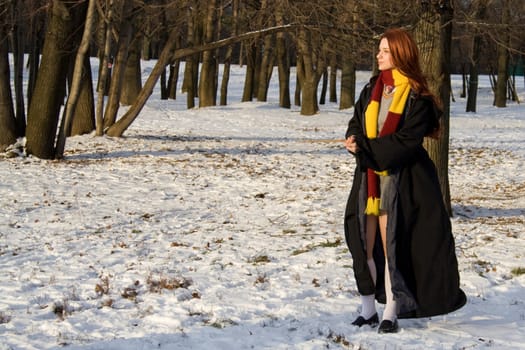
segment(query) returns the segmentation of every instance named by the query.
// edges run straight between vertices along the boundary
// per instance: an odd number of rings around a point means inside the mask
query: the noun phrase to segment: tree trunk
[[[117,52],[112,70],[109,94],[106,109],[104,115],[104,128],[108,128],[115,123],[117,117],[124,78],[124,74],[127,64],[129,49],[129,45],[131,41],[132,31],[132,20],[130,16],[132,8],[131,7],[131,0],[124,0],[123,11],[120,12],[123,17],[119,30],[119,34],[117,48]]]
[[[452,26],[453,10],[449,1],[434,0],[422,4],[422,12],[416,30],[416,37],[421,54],[421,64],[428,80],[431,91],[442,100],[443,108],[443,114],[441,120],[441,136],[438,140],[426,138],[424,145],[436,166],[444,202],[449,214],[452,215],[448,174],[449,132],[450,100],[450,74],[449,69]]]
[[[220,105],[223,106],[227,105],[228,85],[230,76],[231,64],[231,60],[232,56],[233,48],[232,46],[229,46],[227,50],[224,62],[222,79],[220,91]]]
[[[508,69],[508,52],[507,48],[502,45],[498,46],[498,72],[495,90],[495,94],[494,105],[497,107],[506,107],[507,93]]]
[[[270,34],[265,37],[264,44],[264,48],[260,66],[258,83],[257,92],[257,100],[262,102],[266,102],[267,98],[270,80],[273,72],[274,60],[274,52],[273,47],[275,46],[275,42],[273,34]]]
[[[85,19],[85,24],[81,41],[73,66],[73,72],[70,87],[70,91],[64,111],[64,115],[57,142],[55,158],[61,159],[64,153],[66,137],[70,135],[72,128],[74,114],[79,121],[78,124],[83,119],[81,114],[75,112],[80,112],[80,108],[86,107],[78,104],[79,98],[83,92],[87,94],[87,90],[81,87],[87,83],[91,96],[90,107],[88,113],[92,113],[86,119],[91,120],[94,115],[92,106],[93,102],[91,82],[91,71],[86,70],[86,63],[89,67],[89,57],[87,54],[90,42],[92,29],[95,21],[95,0],[89,0],[88,6],[86,11],[85,6],[81,6],[85,9],[80,8],[81,13],[86,13],[85,17],[80,14],[79,18],[84,17]],[[84,96],[89,99],[89,95]]]
[[[329,75],[328,68],[326,68],[322,75],[321,91],[321,95],[319,100],[319,104],[323,106],[326,102],[326,96],[328,88]]]
[[[307,33],[304,28],[299,29],[298,48],[298,52],[302,59],[304,71],[304,75],[302,78],[301,88],[302,92],[301,111],[301,115],[313,115],[319,112],[319,107],[317,97],[317,89],[319,81],[326,67],[326,63],[321,59],[315,59],[313,54],[312,39],[311,33]]]
[[[5,16],[8,12],[6,9],[7,4],[3,3],[0,3],[0,77],[0,152],[3,152],[10,145],[16,142],[17,136],[16,123],[10,83],[10,73],[8,56],[7,23]]]
[[[341,110],[350,108],[354,106],[355,96],[355,87],[356,81],[355,66],[353,61],[350,56],[351,55],[347,55],[343,60],[342,66],[341,89],[341,96],[339,108]]]
[[[211,49],[203,52],[203,57],[202,61],[199,85],[199,107],[216,106],[215,66],[216,68],[214,53]],[[214,28],[216,5],[216,0],[209,0],[206,13],[205,28],[205,44],[213,41],[214,35]]]
[[[277,59],[279,82],[279,103],[280,107],[287,108],[291,108],[290,91],[290,62],[287,43],[286,45],[287,34],[283,32],[276,33],[276,43]],[[276,25],[284,25],[283,12],[283,7],[278,5],[276,13]]]
[[[195,107],[196,86],[194,78],[195,74],[194,72],[198,72],[198,62],[193,55],[188,55],[186,58],[183,84],[182,91],[187,93],[187,108],[190,109]],[[187,13],[187,33],[187,43],[189,47],[195,46],[195,36],[193,8],[190,6],[188,6]]]
[[[12,43],[14,62],[14,77],[15,99],[15,106],[16,104],[15,112],[17,128],[17,136],[25,136],[26,120],[23,85],[24,54],[25,40],[25,33],[27,29],[24,20],[23,22],[23,17],[26,12],[25,5],[25,1],[17,1],[14,5],[14,11],[15,25],[13,29],[12,39]]]
[[[168,80],[168,98],[171,99],[176,100],[177,96],[177,86],[179,78],[180,60],[175,60],[175,62],[170,65],[170,74]]]
[[[296,68],[296,86],[294,94],[294,105],[297,106],[301,106],[301,100],[302,88],[304,77],[304,64],[303,59],[301,55],[298,55],[297,59]]]
[[[333,103],[337,103],[337,71],[338,67],[337,60],[337,52],[336,54],[335,52],[331,54],[330,71],[329,84],[330,88],[329,93],[329,101]]]
[[[501,43],[498,44],[498,72],[495,95],[494,105],[497,107],[506,107],[507,93],[508,71],[509,54],[508,51],[507,46],[509,42],[509,33],[507,27],[510,21],[510,13],[512,10],[509,1],[503,1],[501,22],[505,27],[500,34]]]
[[[50,10],[50,16],[43,48],[42,59],[27,118],[26,147],[28,153],[43,159],[52,159],[55,155],[55,141],[60,110],[64,99],[69,57],[73,45],[72,40],[75,29],[82,24],[73,22],[75,17],[70,10],[76,5],[67,0],[53,0]]]
[[[65,136],[81,135],[90,133],[96,129],[95,116],[95,104],[94,100],[92,70],[89,56],[86,52],[83,63],[84,67],[82,73],[82,78],[80,84],[80,91],[73,118],[70,133]]]
[[[106,33],[103,35],[104,39],[99,41],[99,48],[102,52],[99,59],[99,77],[97,85],[97,101],[95,114],[96,122],[96,136],[102,136],[104,132],[104,118],[103,114],[104,108],[104,97],[110,84],[111,72],[113,60],[110,56],[113,45],[113,41],[111,33],[113,28],[114,22],[113,14],[114,12],[114,0],[109,0],[106,17],[99,22],[105,23],[105,28],[100,28],[100,32]]]
[[[165,68],[160,77],[160,82],[161,100],[167,100],[168,98],[168,89],[169,81],[168,72],[166,68]]]
[[[476,112],[477,97],[478,83],[478,67],[481,51],[481,47],[482,37],[480,33],[476,33],[473,37],[472,52],[470,66],[470,70],[468,84],[468,91],[466,108],[466,112]],[[488,0],[477,1],[476,5],[477,7],[474,12],[474,20],[485,21],[486,19]]]
[[[234,45],[228,46],[224,61],[223,75],[221,84],[220,105],[223,106],[227,105],[228,86],[230,77],[231,63]],[[239,0],[232,0],[232,32],[233,36],[238,35],[238,20],[239,4]]]
[[[172,31],[150,75],[145,83],[143,88],[140,93],[135,102],[119,121],[112,125],[107,131],[107,135],[116,137],[120,137],[123,133],[136,118],[151,94],[162,72],[173,57],[173,52],[176,45],[176,36],[180,34],[176,27]]]
[[[466,112],[476,112],[477,99],[478,83],[478,66],[480,54],[481,38],[479,34],[475,34],[473,40],[472,56],[470,64],[470,70],[468,82],[468,91],[466,108]],[[481,19],[484,17],[479,17],[477,18]]]
[[[29,76],[27,84],[27,107],[31,104],[32,97],[35,86],[39,68],[40,66],[40,58],[43,45],[43,40],[46,18],[43,13],[38,13],[32,18],[31,29],[28,64]],[[18,121],[19,125],[22,122],[25,124],[25,119],[24,121]]]
[[[255,70],[255,53],[256,49],[254,44],[246,45],[246,71],[243,92],[242,102],[252,101],[254,92],[255,78],[256,71]]]
[[[121,93],[120,100],[121,104],[127,106],[132,105],[136,99],[142,88],[141,66],[140,62],[141,52],[140,54],[141,43],[138,37],[135,37],[131,43],[125,68]]]
[[[356,96],[356,69],[355,62],[357,54],[356,56],[354,53],[357,46],[355,36],[352,35],[344,39],[349,44],[343,50],[341,54],[342,61],[341,92],[341,98],[339,108],[341,110],[353,107]],[[358,4],[347,3],[347,11],[352,28],[356,32],[358,32],[360,20],[357,15]],[[376,60],[372,60],[375,64]],[[373,65],[377,67],[377,64]]]

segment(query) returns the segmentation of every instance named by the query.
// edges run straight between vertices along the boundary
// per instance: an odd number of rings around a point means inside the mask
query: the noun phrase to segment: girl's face
[[[390,51],[387,38],[383,38],[380,42],[379,47],[379,51],[377,55],[376,56],[378,63],[378,69],[381,71],[388,70],[394,68],[394,65],[392,61],[392,57]]]

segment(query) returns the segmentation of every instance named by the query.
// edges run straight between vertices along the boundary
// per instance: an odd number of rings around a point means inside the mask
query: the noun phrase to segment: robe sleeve
[[[394,169],[401,167],[413,161],[419,153],[423,150],[422,145],[423,139],[429,128],[429,123],[435,118],[434,113],[433,102],[429,99],[420,97],[413,100],[400,127],[395,133],[373,139],[366,138],[363,134],[356,138],[360,150],[356,155],[361,166],[379,171]]]

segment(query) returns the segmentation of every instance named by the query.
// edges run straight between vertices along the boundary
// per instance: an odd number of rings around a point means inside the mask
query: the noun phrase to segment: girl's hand
[[[356,142],[355,137],[354,135],[350,135],[345,141],[345,145],[346,149],[352,153],[357,153],[359,150],[359,148]]]

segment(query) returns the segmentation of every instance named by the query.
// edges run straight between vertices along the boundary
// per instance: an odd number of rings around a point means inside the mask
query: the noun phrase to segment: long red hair
[[[421,69],[419,58],[419,51],[416,43],[412,36],[405,30],[398,28],[391,28],[384,32],[380,39],[386,38],[391,55],[393,65],[403,74],[408,78],[412,89],[417,94],[425,96],[430,96],[439,110],[441,110],[442,105],[439,99],[433,94],[429,90],[427,81]],[[428,134],[434,134],[430,137],[437,137],[439,130],[439,115],[438,120],[434,121],[435,125],[431,126],[432,130]]]
[[[398,28],[393,28],[385,31],[380,39],[385,38],[388,42],[391,55],[394,66],[409,79],[412,89],[417,93],[423,95],[431,95],[430,90],[429,92],[427,81],[422,72],[419,60],[419,50],[412,36],[405,30]]]

